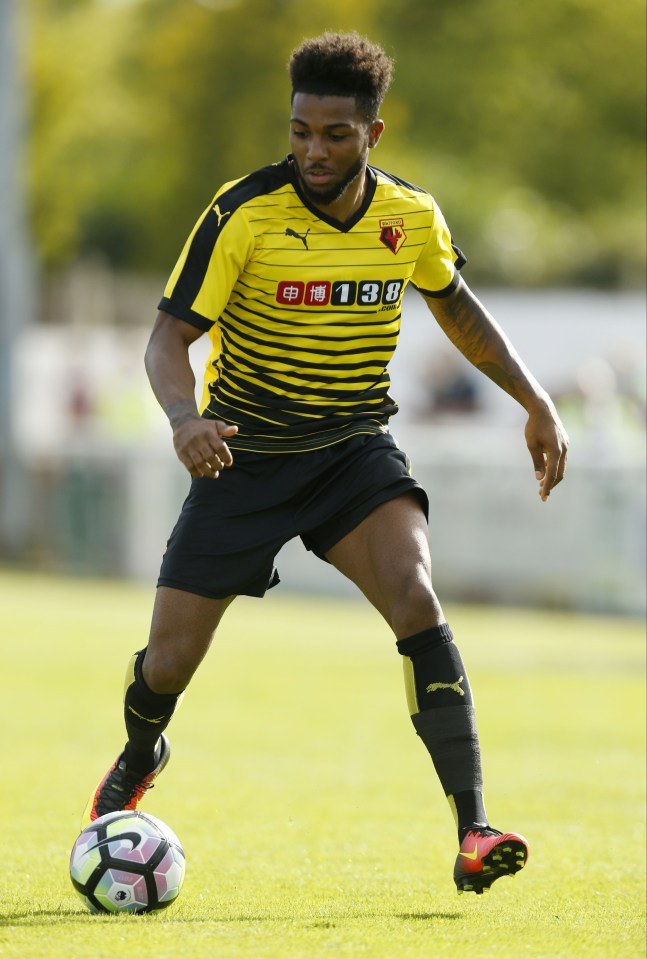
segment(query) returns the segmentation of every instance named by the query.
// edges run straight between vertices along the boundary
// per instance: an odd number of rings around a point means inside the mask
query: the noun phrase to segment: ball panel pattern
[[[182,887],[185,870],[185,855],[177,836],[164,822],[148,814],[135,811],[117,811],[99,818],[90,824],[77,838],[70,856],[70,876],[75,890],[87,908],[94,912],[147,912],[166,907],[177,898]]]

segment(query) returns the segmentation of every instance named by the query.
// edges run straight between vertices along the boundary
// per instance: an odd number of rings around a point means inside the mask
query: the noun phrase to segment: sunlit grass
[[[520,830],[531,842],[531,860],[520,877],[498,881],[488,897],[457,896],[450,876],[456,850],[453,823],[430,763],[407,718],[400,663],[392,638],[378,616],[360,602],[273,596],[234,603],[171,728],[173,760],[143,807],[167,821],[183,840],[188,860],[186,884],[176,905],[151,917],[99,917],[87,914],[68,881],[67,860],[87,793],[123,744],[120,693],[127,657],[146,642],[152,591],[141,587],[6,574],[0,577],[5,724],[0,814],[3,825],[4,872],[0,889],[0,955],[40,959],[120,956],[278,959],[298,957],[439,957],[459,955],[627,959],[644,955],[644,628],[637,622],[527,611],[454,607],[447,611],[476,693],[491,821],[500,828]]]

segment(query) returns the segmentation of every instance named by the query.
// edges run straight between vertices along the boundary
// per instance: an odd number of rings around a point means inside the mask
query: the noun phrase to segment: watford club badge
[[[381,230],[379,239],[393,254],[397,254],[406,241],[407,236],[404,230],[403,222],[402,218],[381,219],[379,223]]]

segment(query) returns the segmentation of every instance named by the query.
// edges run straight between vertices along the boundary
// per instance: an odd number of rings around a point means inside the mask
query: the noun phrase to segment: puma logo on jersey
[[[286,228],[285,235],[299,239],[303,243],[306,250],[309,250],[307,239],[310,229],[307,230],[305,234],[300,234],[290,228]]]
[[[223,219],[230,215],[230,211],[223,212],[222,214],[217,203],[212,209],[216,214],[218,218],[218,228],[220,228]]]
[[[451,689],[462,697],[465,695],[465,691],[461,687],[464,677],[461,675],[457,681],[453,683],[438,682],[429,684],[426,688],[427,693],[431,693],[443,689]]]

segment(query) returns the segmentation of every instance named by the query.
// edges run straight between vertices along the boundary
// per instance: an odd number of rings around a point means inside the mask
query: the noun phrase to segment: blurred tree
[[[644,278],[645,27],[642,0],[620,0],[612,5],[600,0],[564,0],[522,5],[507,0],[460,0],[451,4],[409,4],[384,12],[392,20],[387,32],[397,31],[397,48],[406,51],[406,69],[398,75],[416,120],[409,132],[424,166],[431,166],[454,211],[451,218],[464,231],[482,269],[527,282],[565,280],[612,283]]]
[[[470,277],[491,282],[538,284],[574,282],[613,285],[644,282],[644,159],[645,42],[642,0],[547,0],[536,6],[505,0],[414,1],[373,0],[333,0],[321,5],[285,0],[28,0],[32,14],[33,129],[32,166],[34,224],[43,262],[54,267],[90,250],[100,250],[117,266],[168,271],[184,236],[219,184],[283,156],[287,149],[288,84],[285,66],[291,49],[304,37],[327,29],[357,29],[380,41],[397,59],[396,80],[383,112],[389,131],[372,160],[433,191],[471,260]]]

